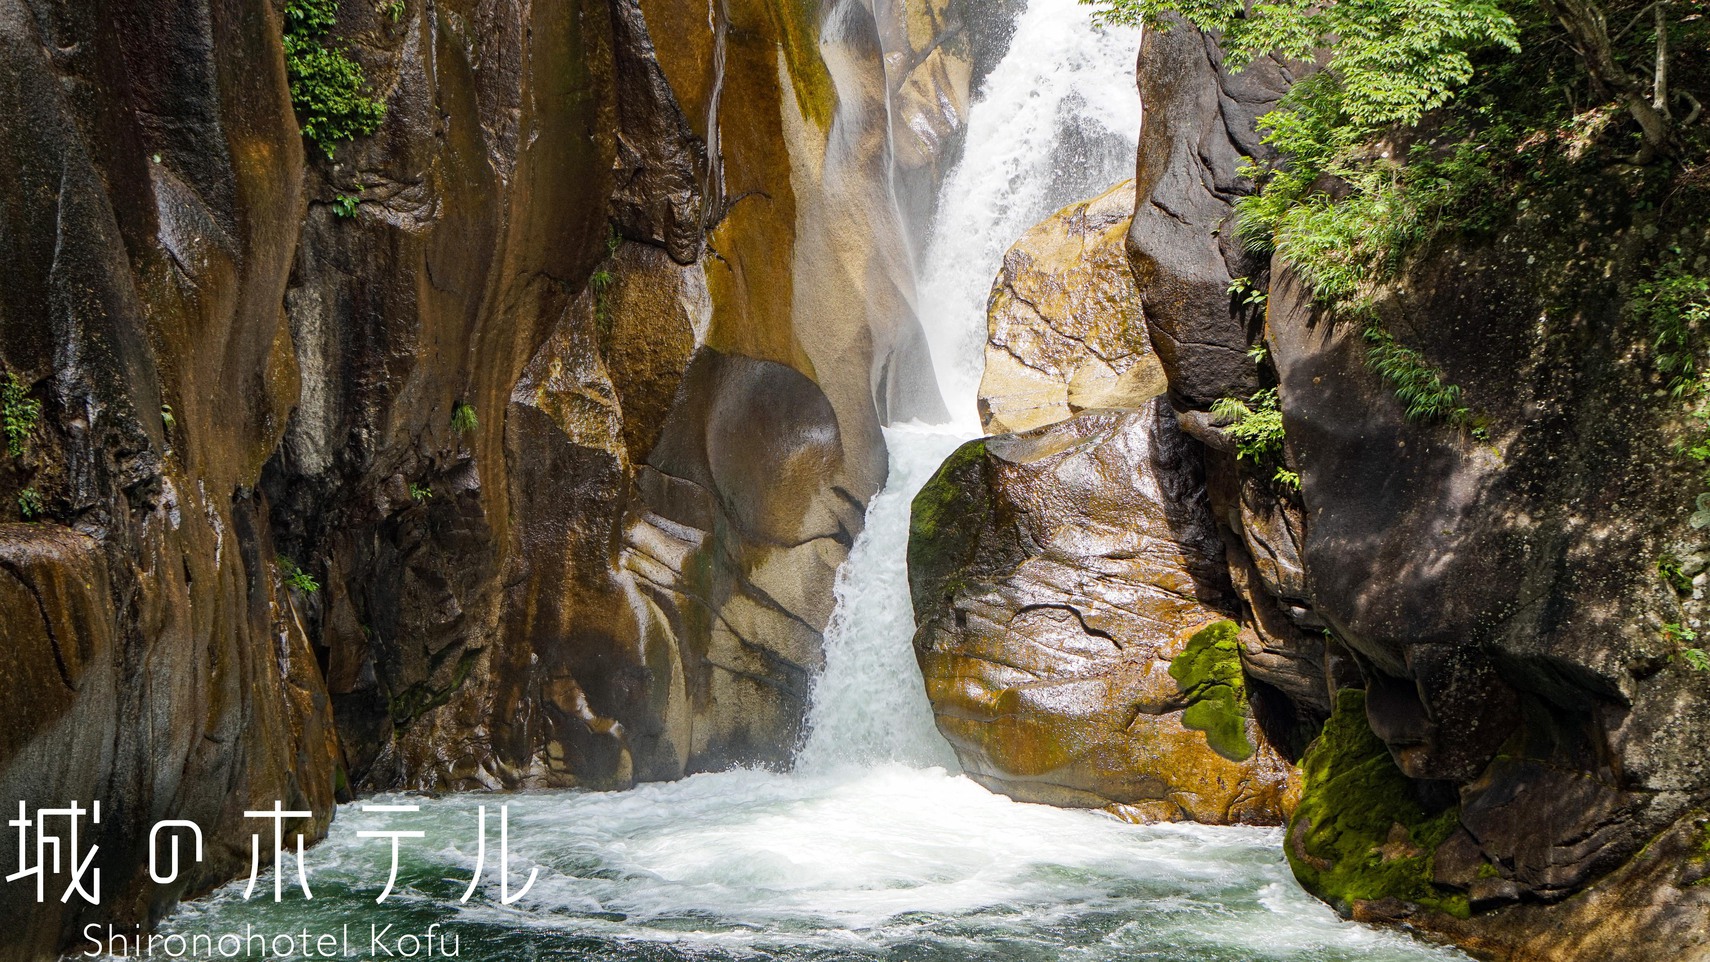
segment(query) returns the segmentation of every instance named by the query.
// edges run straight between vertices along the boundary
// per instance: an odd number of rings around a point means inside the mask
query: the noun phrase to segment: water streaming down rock
[[[538,884],[514,906],[501,906],[493,879],[467,906],[457,901],[476,862],[475,807],[496,802],[467,794],[423,802],[420,815],[380,815],[345,806],[328,841],[310,853],[315,900],[244,903],[241,882],[184,907],[165,927],[179,933],[334,931],[352,918],[418,933],[434,922],[452,924],[463,959],[693,959],[1088,960],[1396,962],[1457,957],[1398,936],[1349,925],[1298,889],[1281,857],[1279,833],[1186,826],[1137,827],[1098,815],[1011,802],[948,770],[949,749],[934,730],[909,642],[913,627],[904,568],[910,498],[948,452],[977,430],[973,407],[986,292],[1005,248],[1030,224],[1068,200],[1121,177],[1139,119],[1128,77],[1134,35],[1094,32],[1075,0],[1031,0],[1009,56],[994,70],[970,118],[967,159],[948,181],[923,273],[920,306],[954,422],[947,427],[893,426],[889,477],[838,581],[836,610],[796,772],[731,771],[612,793],[545,793],[509,797],[514,878],[540,868]],[[371,906],[388,869],[389,846],[358,834],[382,828],[422,830],[428,838],[406,846],[397,888],[385,905]]]
[[[1091,30],[1075,0],[1034,0],[1020,16],[1010,51],[988,76],[969,119],[965,157],[946,179],[921,272],[920,311],[931,347],[938,386],[951,410],[949,423],[941,427],[899,426],[887,431],[891,468],[885,489],[868,508],[867,525],[837,580],[838,609],[826,634],[826,667],[816,685],[806,742],[797,765],[814,771],[835,764],[893,761],[954,767],[954,757],[936,732],[908,640],[914,629],[904,559],[907,550],[910,500],[957,444],[980,434],[974,403],[983,366],[987,291],[1008,247],[1031,225],[1092,187],[1124,178],[1131,167],[1140,116],[1138,98],[1125,80],[1139,39],[1136,30]]]
[[[807,738],[797,758],[797,771],[814,772],[891,761],[918,766],[955,768],[955,757],[936,729],[909,639],[915,629],[905,563],[911,498],[966,435],[958,428],[903,425],[886,430],[892,468],[885,488],[870,504],[866,526],[838,577],[837,607],[826,633],[826,666],[814,689]]]
[[[1139,100],[1129,79],[1139,38],[1136,30],[1093,30],[1087,23],[1088,11],[1073,0],[1033,0],[1021,15],[1010,52],[988,78],[970,119],[965,156],[946,183],[921,275],[921,315],[933,352],[938,381],[957,423],[966,425],[970,436],[979,433],[975,404],[982,368],[988,293],[1007,249],[1030,228],[1066,204],[1091,195],[1131,176],[1141,115]]]

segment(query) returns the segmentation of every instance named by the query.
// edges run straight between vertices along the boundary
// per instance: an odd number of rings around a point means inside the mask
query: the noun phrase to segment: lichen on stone
[[[1356,903],[1391,898],[1465,918],[1470,912],[1466,895],[1433,883],[1435,851],[1459,825],[1459,805],[1436,811],[1429,810],[1417,799],[1411,781],[1398,769],[1385,744],[1371,730],[1365,716],[1365,691],[1349,688],[1339,692],[1333,714],[1301,761],[1305,782],[1301,802],[1289,825],[1286,855],[1294,873],[1305,889],[1349,915]]]
[[[829,132],[837,104],[836,85],[819,53],[819,12],[817,4],[803,0],[777,0],[772,9],[777,21],[780,43],[795,96],[802,114],[823,131]]]
[[[1225,619],[1198,630],[1170,664],[1169,673],[1190,701],[1181,718],[1184,726],[1204,733],[1211,748],[1227,758],[1239,762],[1251,757],[1255,750],[1246,733],[1246,721],[1249,713],[1242,668],[1239,656],[1239,625]]]

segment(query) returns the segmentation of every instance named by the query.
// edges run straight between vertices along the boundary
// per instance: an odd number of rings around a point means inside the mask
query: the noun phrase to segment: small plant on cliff
[[[284,575],[284,582],[287,587],[306,593],[314,593],[319,591],[321,586],[315,578],[290,559],[282,555],[277,558],[277,562]]]
[[[1292,490],[1299,490],[1299,477],[1283,464],[1285,433],[1276,388],[1260,390],[1245,401],[1237,398],[1223,398],[1213,404],[1212,413],[1225,432],[1236,444],[1238,460],[1248,460],[1273,466],[1273,480]]]
[[[45,513],[45,506],[44,501],[39,491],[32,487],[21,491],[16,500],[22,520],[30,522],[40,519]]]
[[[594,297],[594,313],[597,326],[602,334],[610,332],[612,319],[609,292],[615,282],[615,275],[609,269],[601,268],[591,275],[590,284]]]
[[[28,397],[26,387],[14,373],[8,372],[0,386],[0,425],[4,431],[8,453],[14,457],[22,457],[26,450],[28,439],[40,418],[41,402]]]
[[[1710,654],[1693,644],[1699,639],[1699,633],[1692,628],[1681,623],[1669,623],[1662,626],[1661,633],[1667,640],[1680,646],[1680,656],[1687,665],[1696,671],[1710,671]]]
[[[406,7],[405,0],[389,0],[384,6],[384,11],[394,24],[400,22],[406,11]]]
[[[1710,334],[1710,278],[1696,275],[1677,262],[1660,270],[1656,276],[1638,285],[1632,301],[1633,312],[1650,328],[1655,368],[1664,376],[1669,393],[1676,399],[1696,398],[1706,392],[1701,374],[1704,339]]]
[[[374,133],[382,123],[386,112],[384,103],[366,94],[367,81],[361,66],[342,51],[328,48],[323,41],[336,22],[338,0],[288,0],[285,7],[283,44],[292,101],[303,135],[330,159],[339,143]]]
[[[418,503],[422,503],[433,498],[433,491],[429,486],[418,483],[411,483],[409,486],[409,493],[412,499]]]
[[[1403,405],[1408,418],[1421,421],[1440,420],[1456,426],[1466,426],[1472,422],[1472,411],[1462,403],[1462,392],[1458,386],[1445,381],[1441,373],[1418,352],[1399,343],[1387,332],[1372,325],[1363,332],[1368,345],[1368,361],[1390,386]]]
[[[335,216],[344,219],[354,217],[358,211],[359,205],[359,198],[353,195],[338,194],[332,202],[332,208]]]
[[[453,407],[451,418],[451,426],[454,432],[460,435],[471,434],[479,428],[479,419],[475,408],[467,402],[459,401]]]
[[[610,334],[612,323],[612,311],[609,294],[616,280],[612,267],[613,261],[623,242],[622,236],[615,225],[609,225],[606,243],[606,263],[601,266],[591,275],[589,285],[594,295],[594,315],[597,328],[602,335]]]
[[[1696,640],[1698,636],[1696,631],[1691,628],[1679,623],[1669,623],[1662,626],[1662,633],[1671,640],[1688,642]]]
[[[1677,260],[1660,268],[1653,277],[1637,285],[1629,305],[1633,313],[1650,331],[1653,363],[1670,397],[1687,405],[1690,414],[1686,436],[1677,442],[1677,452],[1707,469],[1699,483],[1710,486],[1710,370],[1705,369],[1705,339],[1710,336],[1710,279],[1686,269],[1679,248],[1670,250]],[[1699,494],[1689,522],[1694,529],[1710,528],[1710,491]]]
[[[1660,579],[1678,595],[1688,595],[1692,590],[1692,579],[1686,575],[1681,560],[1672,554],[1664,554],[1657,562],[1657,572]]]
[[[1227,290],[1237,307],[1247,308],[1264,307],[1269,295],[1265,289],[1254,284],[1249,277],[1239,277],[1232,280]]]

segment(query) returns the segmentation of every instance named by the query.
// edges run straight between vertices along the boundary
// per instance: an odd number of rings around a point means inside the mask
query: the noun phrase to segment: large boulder
[[[1263,738],[1246,697],[1241,651],[1257,640],[1229,619],[1231,600],[1220,538],[1206,509],[1197,457],[1166,404],[1154,400],[1138,410],[1090,412],[1034,431],[971,442],[951,457],[915,500],[909,552],[910,581],[919,628],[914,642],[938,724],[972,777],[993,789],[1027,801],[1107,809],[1132,819],[1277,824],[1291,811],[1295,788],[1291,768]]]
[[[1134,206],[1134,186],[1130,180],[1091,200],[1069,206],[1028,231],[1006,254],[989,302],[987,343],[979,403],[983,427],[989,433],[1019,432],[1063,420],[1089,408],[1135,408],[1167,389],[1163,369],[1147,342],[1139,297],[1128,266],[1125,245]]]

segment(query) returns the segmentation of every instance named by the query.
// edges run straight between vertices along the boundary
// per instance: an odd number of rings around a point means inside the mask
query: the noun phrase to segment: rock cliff
[[[952,160],[981,50],[1003,42],[954,1],[913,6],[732,0],[716,9],[676,0],[581,0],[403,3],[200,0],[157,6],[17,1],[0,5],[6,183],[1,238],[13,268],[0,283],[0,361],[19,435],[0,468],[0,627],[13,648],[0,705],[16,722],[0,745],[0,793],[43,806],[103,799],[103,820],[87,834],[105,871],[100,910],[5,887],[0,912],[14,924],[0,958],[36,959],[69,942],[83,920],[152,921],[178,898],[240,873],[249,859],[247,810],[280,802],[317,813],[292,831],[323,833],[335,798],[377,788],[615,787],[731,765],[781,763],[797,738],[836,571],[885,472],[881,422],[938,411],[900,261],[910,220],[890,192],[894,164],[926,191]],[[317,40],[355,65],[374,130],[347,142],[303,137],[284,42],[308,12],[335,18]],[[190,819],[209,835],[209,858],[171,885],[147,880],[141,833],[160,818]],[[925,138],[893,154],[892,122]],[[10,832],[0,861],[17,862]]]
[[[1457,941],[1482,957],[1519,960],[1668,960],[1710,958],[1710,903],[1701,853],[1710,783],[1704,763],[1710,690],[1685,649],[1702,592],[1693,580],[1703,538],[1687,522],[1701,485],[1691,461],[1676,454],[1683,415],[1650,354],[1657,337],[1631,306],[1636,288],[1673,254],[1702,265],[1708,239],[1686,204],[1629,201],[1694,188],[1636,168],[1607,167],[1564,182],[1536,178],[1490,231],[1452,233],[1408,260],[1362,325],[1326,311],[1285,258],[1260,263],[1234,245],[1232,201],[1249,188],[1232,176],[1238,154],[1256,154],[1251,120],[1287,86],[1290,71],[1267,61],[1232,76],[1207,38],[1183,25],[1147,35],[1139,79],[1148,109],[1140,153],[1137,213],[1128,241],[1148,330],[1166,369],[1178,418],[1203,443],[1212,507],[1231,546],[1228,569],[1268,655],[1246,665],[1275,691],[1278,744],[1304,752],[1304,797],[1287,835],[1290,864],[1308,889],[1354,917],[1406,925]],[[1210,409],[1219,398],[1249,398],[1264,377],[1273,377],[1298,494],[1247,459]],[[1373,354],[1375,343],[1457,387],[1466,415],[1435,419],[1412,414]],[[1262,309],[1229,288],[1235,277],[1269,290]]]

